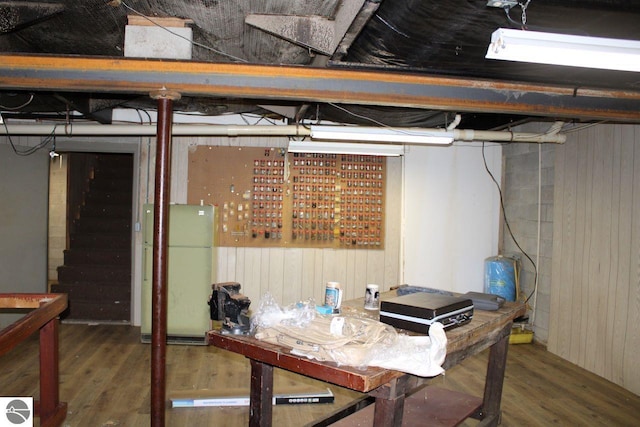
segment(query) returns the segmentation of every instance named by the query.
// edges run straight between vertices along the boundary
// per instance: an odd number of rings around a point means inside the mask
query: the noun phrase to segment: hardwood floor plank
[[[62,324],[60,328],[60,397],[70,405],[64,426],[81,427],[142,426],[150,423],[150,346],[140,343],[139,328],[127,326]],[[544,426],[553,425],[624,426],[640,425],[640,397],[546,351],[544,347],[534,344],[510,345],[502,402],[502,426]],[[243,357],[214,347],[170,345],[167,350],[167,392],[224,388],[242,388],[248,386],[250,376],[249,361]],[[343,406],[360,394],[285,371],[275,370],[274,387],[309,386],[320,389],[330,387],[336,397],[334,404],[310,405],[277,405],[273,410],[275,426],[299,426],[326,415]],[[0,358],[0,396],[38,396],[38,341],[31,339]],[[198,426],[237,427],[248,425],[248,407],[230,408],[173,408],[167,404],[167,426]],[[479,396],[482,395],[487,364],[487,352],[466,360],[430,382],[434,385]],[[475,426],[478,422],[470,419],[462,426]]]

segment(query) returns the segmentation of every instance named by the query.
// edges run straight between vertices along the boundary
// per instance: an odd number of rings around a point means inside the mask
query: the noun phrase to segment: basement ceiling
[[[52,55],[92,57],[123,57],[125,52],[125,28],[132,19],[155,26],[149,19],[166,26],[169,21],[158,18],[178,18],[193,31],[192,62],[279,65],[393,73],[522,84],[523,90],[529,85],[551,85],[574,90],[599,89],[614,99],[620,93],[629,94],[636,107],[640,96],[640,73],[590,70],[581,68],[520,64],[484,59],[485,53],[493,31],[500,27],[520,28],[560,33],[640,40],[640,2],[609,0],[533,0],[519,4],[512,0],[507,8],[487,6],[487,0],[375,0],[233,0],[86,0],[0,1],[0,52],[7,54]],[[529,115],[486,111],[479,107],[470,111],[442,107],[434,109],[292,100],[270,100],[235,97],[187,96],[175,103],[174,111],[211,115],[250,113],[273,117],[285,117],[294,122],[306,119],[370,125],[380,123],[391,126],[447,126],[458,112],[463,114],[460,127],[481,129],[498,128],[528,120]],[[112,108],[155,109],[155,100],[138,94],[74,91],[50,91],[45,87],[15,88],[3,83],[0,87],[0,110],[5,117],[40,118],[64,118],[68,110],[80,111],[89,119],[110,124]],[[535,118],[590,121],[590,116],[579,113],[557,117],[536,111]]]

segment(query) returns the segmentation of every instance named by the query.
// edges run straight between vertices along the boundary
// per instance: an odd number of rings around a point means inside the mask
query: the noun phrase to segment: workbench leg
[[[405,394],[409,388],[409,384],[411,380],[408,375],[403,377],[394,379],[387,384],[371,392],[370,395],[375,397],[374,421],[373,423],[374,427],[400,427],[402,424],[405,398]]]
[[[250,416],[249,427],[272,427],[272,421],[273,380],[273,366],[259,362],[255,360],[251,359],[250,412]]]
[[[405,396],[402,395],[395,398],[388,399],[378,398],[376,399],[374,413],[374,421],[373,423],[374,427],[400,427],[402,424]]]
[[[500,421],[501,412],[500,408],[508,350],[509,346],[509,336],[512,325],[508,324],[500,334],[501,338],[490,348],[490,350],[484,391],[481,426],[497,426]]]
[[[36,408],[40,421],[40,425],[44,427],[61,425],[66,417],[66,411],[67,407],[66,403],[59,401],[59,341],[58,328],[59,320],[55,318],[46,323],[40,330],[40,401],[36,403]]]

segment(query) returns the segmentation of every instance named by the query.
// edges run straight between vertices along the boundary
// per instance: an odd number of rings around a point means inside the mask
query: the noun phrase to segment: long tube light
[[[430,130],[417,128],[394,128],[372,127],[350,126],[316,126],[312,125],[310,128],[310,135],[313,140],[338,141],[360,141],[375,142],[419,144],[448,145],[452,143],[454,139],[451,133],[444,130],[434,129]]]
[[[625,71],[640,72],[640,41],[558,34],[523,30],[499,28],[492,34],[491,41],[485,57],[491,59],[579,67]]]
[[[309,141],[292,141],[289,142],[288,151],[294,153],[310,153],[341,154],[369,155],[378,156],[400,156],[405,154],[404,145],[384,144],[354,143],[325,142]]]

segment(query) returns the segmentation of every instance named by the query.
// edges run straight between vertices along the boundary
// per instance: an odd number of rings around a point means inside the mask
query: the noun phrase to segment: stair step
[[[81,209],[80,214],[80,218],[89,217],[104,217],[102,216],[117,218],[122,218],[127,217],[128,219],[131,215],[131,209],[130,205],[118,204],[97,204],[93,205],[84,205]]]
[[[108,189],[91,189],[91,191],[86,194],[85,204],[90,205],[95,203],[116,204],[130,204],[132,195],[131,191],[120,191]]]
[[[63,293],[67,294],[70,300],[75,300],[92,301],[96,302],[105,301],[112,303],[129,303],[131,295],[130,283],[114,284],[102,284],[84,283],[70,284],[59,283],[51,285],[51,292],[56,293]]]
[[[130,267],[131,258],[131,254],[130,250],[123,250],[125,249],[115,251],[110,249],[78,249],[64,250],[64,265],[72,265],[96,264],[101,265],[114,265]]]
[[[129,169],[133,167],[133,156],[125,154],[102,154],[97,157],[97,161],[95,167],[96,170],[101,170],[105,168],[108,170],[116,168],[127,168]]]
[[[131,229],[131,219],[127,217],[118,218],[106,217],[82,217],[74,221],[74,228],[76,233],[86,233],[107,232],[111,233],[118,232],[129,234]]]
[[[131,192],[132,182],[131,177],[119,177],[102,179],[98,177],[90,181],[90,191],[98,190],[103,191],[127,191]]]
[[[83,283],[90,282],[106,284],[107,283],[130,283],[131,277],[130,266],[112,266],[90,265],[81,265],[77,266],[69,265],[64,265],[57,268],[58,277],[59,283]]]
[[[84,234],[75,234],[70,237],[70,249],[83,248],[117,248],[123,250],[130,250],[130,237],[128,233],[126,235],[102,233],[88,233]]]
[[[115,163],[113,164],[99,164],[94,167],[94,179],[117,179],[125,177],[130,176],[132,172],[133,166],[131,160],[126,164]]]
[[[129,301],[122,301],[117,303],[113,302],[100,302],[77,300],[69,300],[68,310],[61,316],[65,320],[78,320],[101,321],[129,321],[131,314]]]
[[[131,300],[131,228],[132,216],[133,156],[128,154],[101,154],[95,156],[91,161],[93,171],[84,195],[84,203],[77,212],[78,216],[70,230],[69,247],[64,252],[65,265],[57,267],[59,283],[50,286],[53,293],[66,293],[69,297],[69,308],[62,318],[81,320],[100,320],[129,321]]]

